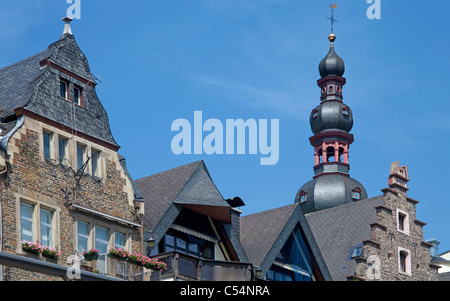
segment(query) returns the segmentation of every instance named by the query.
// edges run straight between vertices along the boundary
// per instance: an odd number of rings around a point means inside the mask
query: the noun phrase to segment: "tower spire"
[[[367,198],[367,193],[363,185],[355,179],[351,178],[349,173],[350,167],[349,152],[350,146],[354,141],[354,137],[350,132],[353,126],[353,115],[350,107],[343,102],[343,90],[346,80],[343,76],[345,71],[344,61],[336,53],[332,44],[336,38],[333,32],[333,23],[338,22],[334,18],[334,10],[338,5],[330,5],[332,11],[331,20],[331,33],[329,37],[331,44],[329,52],[322,60],[319,65],[320,78],[317,83],[321,90],[320,104],[313,109],[310,116],[310,124],[313,135],[309,140],[314,149],[314,175],[312,180],[303,185],[297,193],[295,201],[302,203],[302,210],[307,213],[333,207]]]

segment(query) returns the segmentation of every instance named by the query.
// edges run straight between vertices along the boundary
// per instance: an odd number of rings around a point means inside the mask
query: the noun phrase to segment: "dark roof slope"
[[[108,143],[117,148],[119,148],[112,135],[107,114],[96,93],[94,80],[89,68],[88,60],[78,46],[72,34],[65,34],[57,41],[53,43],[44,51],[9,66],[0,69],[0,118],[4,119],[15,115],[15,110],[24,109],[74,130]],[[70,101],[65,101],[59,97],[59,81],[60,77],[64,78],[83,88],[83,107],[74,105]],[[52,66],[57,65],[57,69],[43,63],[50,62]]]
[[[371,229],[370,224],[376,221],[376,211],[375,207],[384,203],[383,195],[367,199],[340,206],[306,214],[306,218],[309,224],[333,280],[342,281],[347,280],[347,276],[354,274],[356,263],[351,257],[353,252],[356,247],[361,246],[363,241],[371,238]]]
[[[240,225],[241,237],[241,242],[250,261],[256,266],[260,266],[272,247],[276,239],[278,238],[286,223],[296,208],[297,204],[290,205],[265,211],[241,217]]]
[[[135,180],[135,184],[141,193],[145,201],[145,208],[147,208],[143,221],[144,225],[144,229],[149,230],[153,229],[175,199],[199,165],[201,161],[191,163],[146,177]]]

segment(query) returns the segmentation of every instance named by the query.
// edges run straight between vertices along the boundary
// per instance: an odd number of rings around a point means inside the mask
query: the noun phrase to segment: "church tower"
[[[347,80],[343,77],[345,70],[344,61],[336,54],[334,44],[336,37],[332,32],[328,38],[331,44],[328,54],[322,60],[319,65],[319,72],[321,77],[317,82],[321,90],[320,104],[312,110],[310,117],[310,125],[314,135],[309,140],[314,149],[314,175],[312,180],[302,186],[295,197],[295,202],[300,202],[304,213],[308,213],[333,207],[367,198],[367,193],[363,185],[349,176],[349,149],[354,140],[353,136],[350,132],[353,126],[353,115],[350,107],[343,102],[343,87]],[[336,21],[332,16],[332,24]]]

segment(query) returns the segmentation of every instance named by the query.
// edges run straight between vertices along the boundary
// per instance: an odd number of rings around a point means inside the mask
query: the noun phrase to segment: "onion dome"
[[[341,102],[335,101],[331,101],[327,102],[324,102],[315,108],[312,112],[310,116],[310,121],[311,129],[314,134],[325,131],[341,131],[350,132],[353,126],[353,118],[352,113],[349,107],[345,104]]]
[[[344,61],[335,53],[333,44],[336,38],[334,34],[331,34],[328,39],[331,43],[330,49],[328,53],[322,60],[319,65],[319,71],[321,77],[334,76],[343,76],[345,69]]]
[[[340,174],[325,174],[304,184],[297,193],[295,200],[295,202],[300,202],[302,205],[302,209],[304,214],[338,206],[367,198],[368,196],[364,186],[359,182],[351,177]]]

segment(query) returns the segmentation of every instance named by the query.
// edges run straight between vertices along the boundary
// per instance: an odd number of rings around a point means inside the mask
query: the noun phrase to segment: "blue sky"
[[[244,215],[291,204],[298,189],[313,177],[314,152],[307,139],[312,135],[309,123],[309,113],[320,101],[318,64],[329,50],[330,21],[325,18],[330,17],[329,0],[183,0],[117,1],[81,0],[81,19],[72,22],[72,30],[78,43],[90,62],[91,72],[102,81],[97,87],[97,92],[109,116],[113,133],[125,157],[132,176],[136,179],[198,160],[204,160],[216,185],[225,198],[239,196],[245,200]],[[381,195],[381,189],[386,187],[391,162],[397,161],[408,166],[410,178],[408,195],[419,201],[416,218],[427,223],[424,229],[425,239],[435,238],[441,241],[440,251],[450,250],[450,199],[448,195],[450,162],[447,157],[450,129],[450,102],[447,98],[450,64],[447,14],[450,9],[449,1],[381,1],[381,20],[368,20],[366,12],[370,5],[364,0],[339,1],[335,14],[336,53],[345,60],[347,84],[344,88],[344,101],[353,110],[355,140],[350,149],[350,175],[364,184],[370,197]],[[280,119],[280,156],[278,164],[271,166],[260,166],[260,155],[173,155],[171,148],[171,123],[180,117],[193,121],[194,110],[202,110],[204,120],[215,117],[225,123],[225,119]],[[45,49],[61,35],[63,28],[62,18],[70,5],[64,0],[33,0],[11,1],[0,0],[0,66],[5,66]]]

